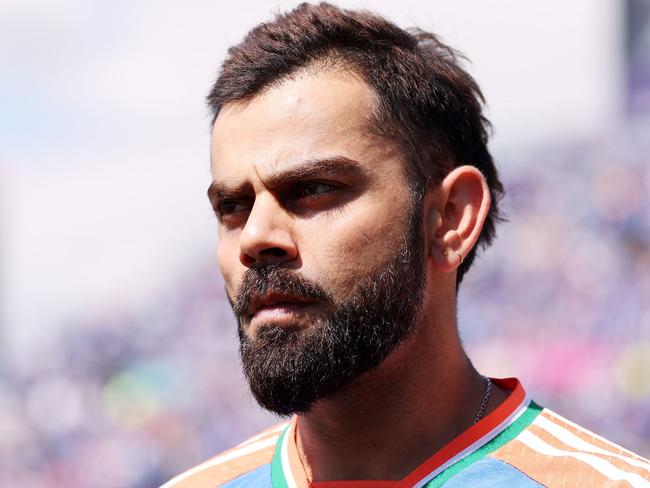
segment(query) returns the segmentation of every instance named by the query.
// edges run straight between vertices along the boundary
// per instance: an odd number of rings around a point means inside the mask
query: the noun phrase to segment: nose
[[[296,259],[298,253],[296,244],[293,238],[291,230],[291,220],[282,207],[274,200],[272,196],[267,194],[258,196],[250,212],[245,225],[240,235],[240,261],[244,266],[253,267],[268,264],[277,264],[291,261]]]

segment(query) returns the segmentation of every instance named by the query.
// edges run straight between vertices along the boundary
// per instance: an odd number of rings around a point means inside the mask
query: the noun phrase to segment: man
[[[271,22],[259,25],[232,49],[207,100],[214,113],[211,153],[212,182],[208,194],[219,221],[218,261],[238,323],[243,369],[255,398],[264,408],[291,419],[174,478],[164,487],[344,487],[501,486],[650,486],[649,462],[534,404],[516,379],[487,379],[475,370],[460,344],[456,320],[456,291],[479,246],[489,244],[494,236],[502,187],[487,147],[488,122],[482,114],[482,94],[473,79],[459,66],[458,55],[429,32],[405,31],[376,15],[339,9],[327,4],[303,5]]]

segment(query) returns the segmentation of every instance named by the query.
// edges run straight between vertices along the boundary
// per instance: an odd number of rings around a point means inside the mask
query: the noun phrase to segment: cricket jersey
[[[506,399],[493,411],[440,449],[402,480],[386,481],[341,481],[309,482],[298,454],[295,439],[297,418],[271,428],[231,449],[191,469],[168,482],[161,488],[402,488],[465,487],[469,486],[529,488],[540,487],[637,487],[650,488],[650,462],[643,458],[567,420],[548,409],[541,407],[530,399],[517,378],[492,379],[493,383],[511,392]]]

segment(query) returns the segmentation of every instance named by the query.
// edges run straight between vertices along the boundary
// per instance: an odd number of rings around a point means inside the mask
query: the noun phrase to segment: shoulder
[[[252,479],[265,475],[266,471],[270,471],[270,465],[278,439],[289,422],[284,422],[270,428],[230,449],[211,458],[175,477],[160,487],[163,488],[211,488],[225,485],[230,487],[230,482],[235,482],[232,486],[239,486],[235,481],[246,476],[247,481],[243,486],[266,486],[266,484],[251,485]],[[269,481],[270,487],[270,476],[265,476]]]
[[[490,458],[505,463],[504,467],[513,468],[522,474],[544,486],[619,486],[650,487],[650,461],[562,417],[549,409],[544,408],[527,427],[502,446],[489,454]]]

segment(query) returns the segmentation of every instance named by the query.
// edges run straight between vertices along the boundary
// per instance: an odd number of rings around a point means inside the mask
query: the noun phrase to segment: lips
[[[261,312],[269,311],[282,311],[287,312],[294,311],[306,305],[314,303],[312,300],[294,295],[279,293],[268,293],[270,294],[254,296],[247,310],[249,316],[253,317]]]

